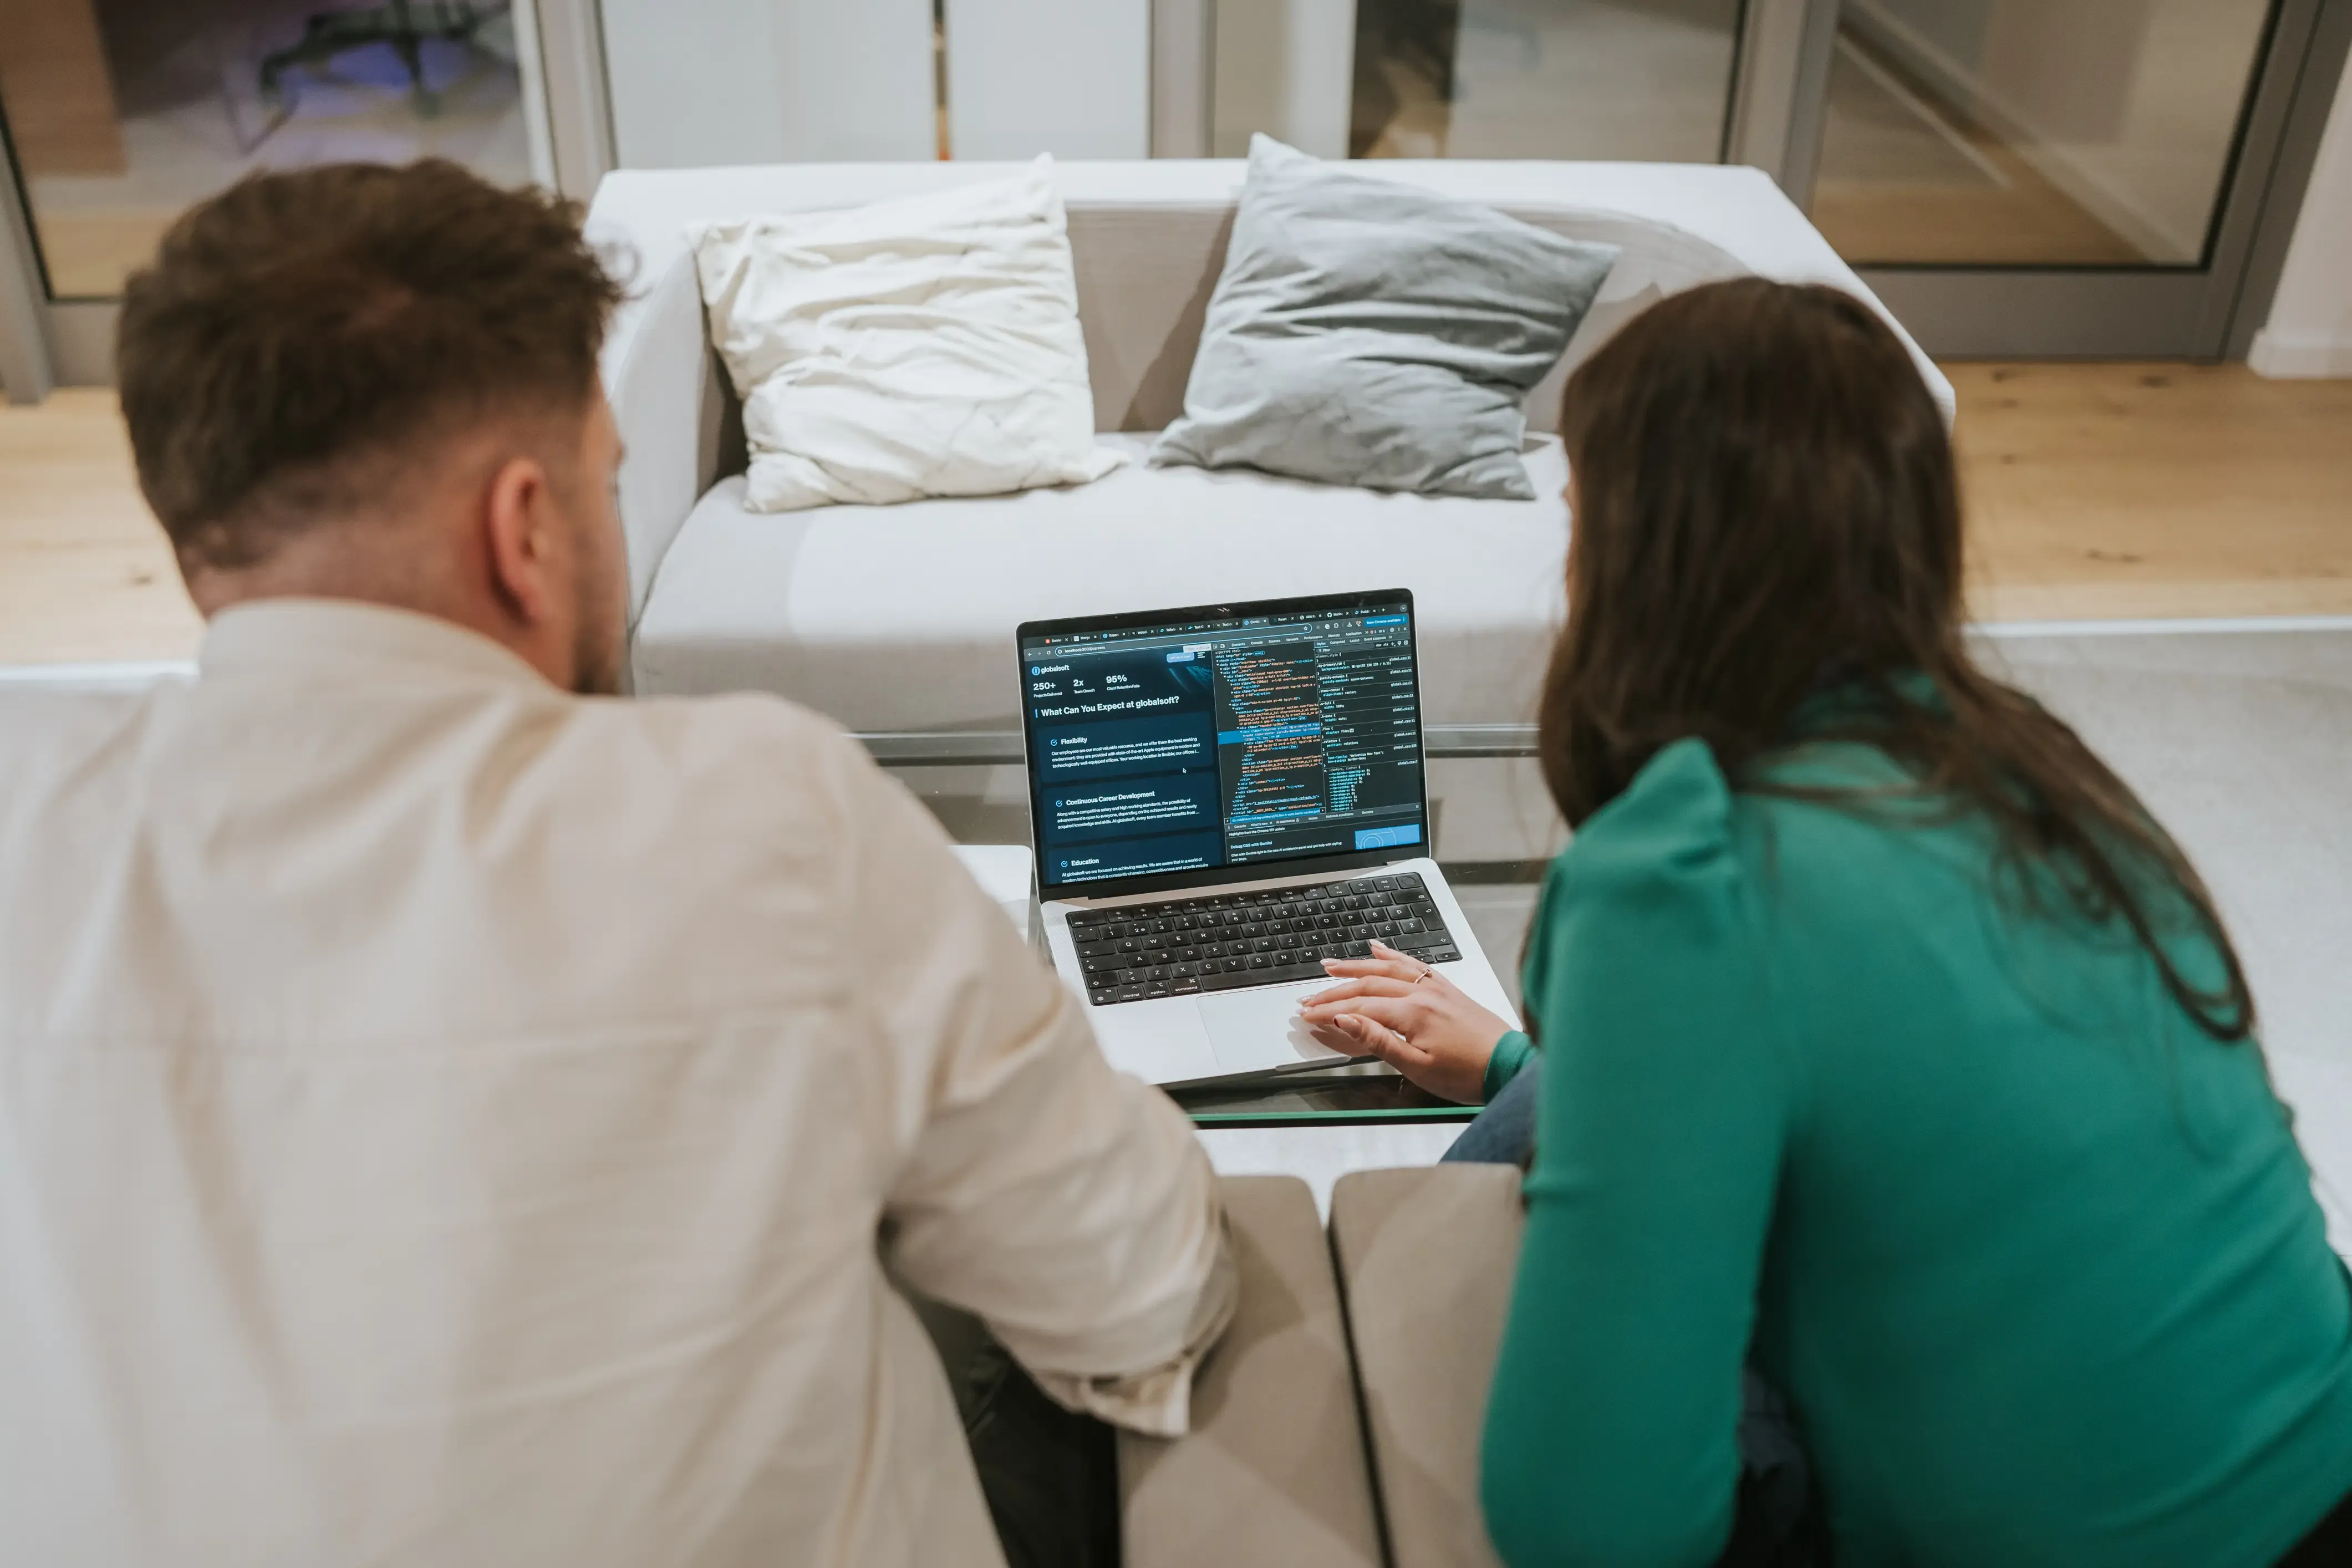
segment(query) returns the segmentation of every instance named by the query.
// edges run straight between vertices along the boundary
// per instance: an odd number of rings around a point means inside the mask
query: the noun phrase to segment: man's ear
[[[548,475],[536,458],[520,456],[508,458],[490,476],[484,497],[485,542],[491,585],[512,613],[526,625],[538,626],[549,619],[558,601],[554,570],[555,534]]]

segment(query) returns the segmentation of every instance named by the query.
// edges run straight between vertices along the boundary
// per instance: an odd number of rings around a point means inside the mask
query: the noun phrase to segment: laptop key
[[[1276,967],[1271,966],[1202,977],[1198,984],[1204,993],[1327,977],[1319,964],[1298,964]]]

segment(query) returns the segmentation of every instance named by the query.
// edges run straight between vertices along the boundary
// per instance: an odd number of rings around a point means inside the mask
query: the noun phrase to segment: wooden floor
[[[2352,614],[2352,382],[2264,382],[2241,366],[1952,364],[1947,367],[1960,397],[1958,438],[1971,526],[1973,613],[1996,621]],[[72,389],[37,408],[0,407],[0,664],[187,658],[199,630],[160,532],[141,500],[110,393]]]
[[[1969,527],[1973,613],[1983,621],[2352,614],[2352,381],[2266,381],[2241,366],[1961,363],[1945,366],[1959,397],[1956,432]]]
[[[110,391],[69,388],[36,407],[0,406],[0,664],[179,658],[191,654],[200,627],[162,532],[138,491],[126,437]]]

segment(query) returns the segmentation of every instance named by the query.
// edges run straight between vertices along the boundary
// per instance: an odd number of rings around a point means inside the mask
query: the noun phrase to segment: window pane
[[[1846,0],[1832,59],[1812,218],[1849,261],[2084,266],[2200,265],[2271,7],[2270,0]]]
[[[1736,63],[1741,0],[1360,0],[1354,7],[1330,0],[1218,0],[1214,143],[1220,155],[1239,155],[1252,132],[1263,130],[1324,156],[1615,159],[1715,163],[1720,158]]]
[[[510,14],[504,4],[335,5],[310,0],[42,0],[15,6],[0,47],[0,94],[52,297],[110,297],[179,212],[251,170],[344,161],[401,162],[433,153],[467,163],[499,183],[520,184],[532,175]]]

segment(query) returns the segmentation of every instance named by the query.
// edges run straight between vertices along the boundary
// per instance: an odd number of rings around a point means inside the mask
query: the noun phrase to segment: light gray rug
[[[2210,886],[2249,970],[2274,1083],[2292,1107],[2337,1249],[2352,1257],[2352,628],[2335,630],[1997,637],[1994,651],[2018,682],[2068,721],[2133,787],[2178,839]]]

